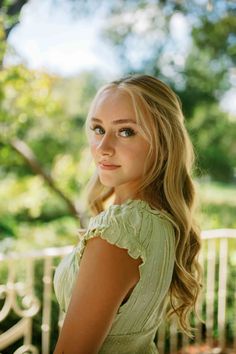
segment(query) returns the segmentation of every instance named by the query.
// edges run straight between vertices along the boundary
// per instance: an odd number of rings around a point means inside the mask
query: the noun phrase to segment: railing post
[[[213,348],[213,337],[214,315],[214,307],[215,285],[215,275],[216,253],[216,244],[214,239],[209,239],[208,242],[207,263],[207,269],[206,290],[206,315],[207,337],[207,342],[211,348],[212,346]]]
[[[42,327],[42,350],[43,354],[49,354],[50,352],[50,342],[51,320],[51,306],[52,286],[52,257],[44,259],[44,268],[43,281],[44,285],[43,296],[43,305],[42,324],[41,329]]]
[[[225,325],[226,313],[225,315],[226,307],[226,299],[227,277],[227,266],[228,244],[228,240],[224,238],[220,240],[219,251],[219,279],[218,300],[218,321],[219,339],[220,347],[225,350]]]

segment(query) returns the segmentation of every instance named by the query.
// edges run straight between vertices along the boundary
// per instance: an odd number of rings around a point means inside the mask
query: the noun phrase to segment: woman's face
[[[120,201],[124,200],[135,195],[144,173],[144,168],[150,145],[147,140],[143,137],[141,127],[136,123],[135,113],[131,99],[129,95],[116,89],[103,91],[97,101],[89,122],[89,127],[91,130],[89,134],[89,141],[91,150],[98,172],[99,177],[102,184],[108,187],[114,187],[116,199]]]

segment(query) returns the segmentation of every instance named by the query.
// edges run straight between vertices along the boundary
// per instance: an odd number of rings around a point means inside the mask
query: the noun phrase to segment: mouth
[[[106,163],[99,163],[99,166],[101,169],[110,170],[116,169],[120,167],[119,165],[114,165]]]

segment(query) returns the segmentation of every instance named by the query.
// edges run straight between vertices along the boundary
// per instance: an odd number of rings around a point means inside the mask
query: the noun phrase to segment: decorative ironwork
[[[0,285],[0,299],[3,304],[0,310],[0,323],[4,321],[12,311],[20,319],[10,328],[0,335],[0,350],[7,348],[20,339],[23,339],[23,344],[13,354],[21,354],[26,353],[39,354],[38,348],[32,344],[32,326],[34,317],[38,314],[41,306],[42,305],[42,322],[41,328],[42,332],[42,354],[50,354],[50,336],[51,314],[52,283],[53,271],[53,260],[57,257],[61,257],[71,251],[72,246],[61,248],[51,248],[36,252],[35,251],[23,254],[12,253],[7,255],[0,254],[0,262],[1,266],[0,270],[4,270],[7,275],[5,283]],[[42,260],[44,266],[42,279],[43,287],[42,303],[35,293],[35,264],[36,260]],[[24,272],[24,279],[19,281],[18,277],[20,272]]]
[[[1,276],[0,293],[0,302],[2,306],[0,310],[0,327],[12,312],[19,318],[14,324],[3,333],[0,328],[0,351],[8,348],[20,339],[24,343],[15,350],[14,354],[30,353],[35,354],[49,354],[51,342],[58,335],[52,332],[52,300],[53,296],[52,281],[54,269],[58,261],[72,250],[73,246],[59,248],[50,248],[39,251],[34,251],[23,254],[12,253],[6,255],[0,254],[0,272]],[[204,272],[205,280],[205,290],[198,305],[199,311],[202,315],[204,307],[205,327],[205,336],[203,336],[203,328],[201,323],[195,318],[195,326],[198,330],[195,335],[195,343],[200,343],[204,340],[209,347],[213,348],[214,331],[218,331],[218,348],[225,349],[229,326],[226,313],[227,305],[228,284],[232,265],[235,273],[236,266],[235,262],[229,266],[232,256],[231,241],[236,247],[236,229],[222,229],[220,230],[211,230],[202,232],[203,248],[200,257]],[[172,354],[178,351],[179,343],[179,336],[177,324],[173,321],[168,328],[164,324],[159,328],[156,339],[160,354],[165,354],[167,341]],[[33,322],[36,317],[40,317],[41,325],[41,343],[39,348],[32,341]],[[231,325],[232,353],[236,353],[236,320]],[[36,291],[36,264],[41,261],[40,290],[40,295]],[[185,352],[188,353],[189,340],[186,336],[181,335],[182,347],[186,348]],[[236,318],[236,285],[234,281],[234,294],[230,301],[234,303],[234,318]],[[57,320],[59,331],[63,322],[63,315],[60,311]],[[80,229],[80,239],[83,233]],[[165,336],[170,333],[169,339]]]

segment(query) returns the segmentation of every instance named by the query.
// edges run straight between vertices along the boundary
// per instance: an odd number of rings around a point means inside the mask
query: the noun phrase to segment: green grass
[[[236,185],[230,184],[226,184],[215,182],[198,182],[197,188],[199,199],[199,213],[198,220],[200,224],[201,229],[206,230],[206,229],[227,228],[236,228]]]

